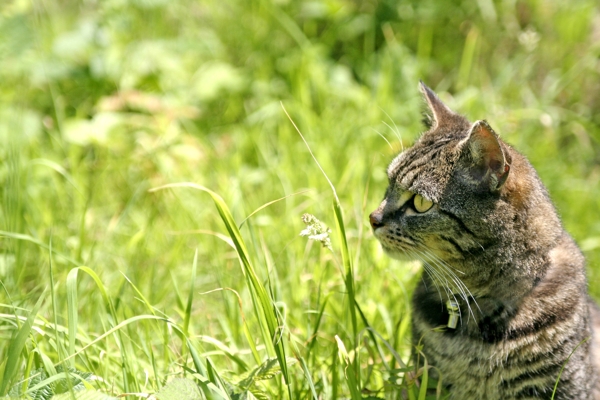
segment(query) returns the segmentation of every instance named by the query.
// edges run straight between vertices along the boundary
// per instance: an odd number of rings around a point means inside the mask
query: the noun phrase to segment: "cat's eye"
[[[417,193],[414,197],[413,202],[415,210],[420,213],[423,213],[427,211],[432,208],[433,204],[433,202],[424,198],[424,197],[418,194]]]

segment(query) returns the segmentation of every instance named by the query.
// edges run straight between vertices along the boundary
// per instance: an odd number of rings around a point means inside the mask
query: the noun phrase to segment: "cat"
[[[435,93],[421,82],[420,88],[429,110],[430,127],[413,145],[396,156],[387,169],[389,186],[380,205],[369,217],[374,234],[387,254],[396,258],[420,260],[424,266],[423,276],[414,293],[412,307],[413,341],[415,362],[422,365],[423,356],[448,390],[451,399],[502,399],[551,398],[557,381],[555,399],[600,399],[600,310],[588,296],[584,257],[574,241],[564,229],[545,187],[526,158],[500,139],[487,122],[482,120],[472,123],[446,106]]]

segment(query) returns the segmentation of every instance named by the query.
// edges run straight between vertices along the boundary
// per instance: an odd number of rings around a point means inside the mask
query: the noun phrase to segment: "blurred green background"
[[[222,195],[238,224],[259,207],[280,198],[248,219],[240,229],[262,282],[268,286],[285,323],[285,338],[297,345],[307,367],[292,366],[292,392],[295,398],[339,398],[351,396],[335,336],[351,348],[352,332],[339,242],[333,234],[333,252],[301,236],[303,213],[311,213],[335,230],[331,189],[283,110],[285,106],[335,187],[343,209],[350,254],[353,261],[356,300],[370,325],[393,350],[377,352],[372,342],[361,344],[360,389],[365,396],[398,397],[392,352],[408,361],[410,346],[408,301],[419,267],[386,259],[369,230],[367,215],[381,200],[386,186],[385,167],[403,146],[409,145],[422,131],[418,79],[435,89],[450,107],[474,120],[486,118],[499,134],[531,160],[550,192],[569,232],[575,237],[587,256],[591,293],[600,297],[600,113],[600,12],[596,1],[520,0],[435,1],[347,0],[296,1],[286,0],[10,0],[0,5],[0,137],[0,372],[7,369],[12,340],[21,325],[14,315],[26,316],[42,296],[34,330],[18,355],[11,386],[41,367],[49,374],[67,354],[69,308],[67,304],[67,274],[82,264],[94,270],[115,307],[114,315],[107,311],[97,282],[80,273],[78,288],[77,350],[125,319],[158,311],[175,322],[190,318],[189,334],[203,357],[209,357],[234,394],[243,392],[238,381],[258,364],[251,356],[241,324],[243,317],[253,339],[262,328],[235,253],[220,235],[226,232],[209,195],[189,189],[149,192],[154,186],[187,181],[205,186]],[[102,377],[93,384],[109,394],[159,391],[171,376],[183,376],[193,364],[178,335],[165,325],[142,320],[90,346],[70,362],[72,367]],[[280,378],[253,383],[253,395],[279,398],[285,391]],[[196,277],[191,276],[195,250],[198,254]],[[188,294],[193,292],[193,307],[186,309]]]

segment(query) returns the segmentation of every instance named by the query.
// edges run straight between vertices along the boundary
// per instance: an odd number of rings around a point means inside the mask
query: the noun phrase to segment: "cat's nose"
[[[372,212],[369,217],[370,224],[373,230],[374,230],[383,226],[384,226],[383,219],[383,214],[381,211],[377,210],[373,212]]]

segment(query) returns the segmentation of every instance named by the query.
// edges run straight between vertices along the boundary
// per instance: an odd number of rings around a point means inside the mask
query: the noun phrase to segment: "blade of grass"
[[[234,351],[222,342],[212,337],[204,335],[199,335],[195,337],[198,341],[210,344],[219,350],[223,354],[225,355],[238,365],[243,370],[248,370],[247,364],[238,356],[236,351]]]
[[[238,292],[231,288],[219,288],[201,293],[203,295],[218,291],[230,291],[234,293],[238,299],[238,302],[240,311],[240,315],[242,319],[242,329],[252,352],[254,358],[257,364],[261,364],[261,359],[251,335],[244,315],[241,297]],[[235,250],[236,248],[234,243],[230,237],[219,233],[207,230],[191,230],[187,231],[168,232],[170,234],[178,235],[183,234],[205,234],[213,236],[221,240]],[[261,207],[253,212],[250,216],[258,211],[265,207]],[[265,333],[264,338],[270,337]],[[178,295],[176,298],[181,299]],[[247,221],[248,217],[243,221]],[[179,307],[183,307],[181,303]],[[239,225],[241,227],[243,223]],[[173,280],[175,284],[174,277]]]
[[[303,357],[301,357],[298,349],[294,340],[290,340],[290,345],[293,353],[297,360],[299,360],[302,370],[311,390],[312,395],[314,400],[319,400],[316,389],[306,362]]]
[[[585,343],[591,339],[591,336],[590,336],[581,341],[573,350],[567,359],[562,366],[558,376],[555,383],[552,394],[551,400],[554,400],[555,394],[556,396],[556,391],[563,371],[566,365],[569,361],[571,357],[581,345]]]
[[[245,222],[258,212],[264,209],[273,204],[291,197],[297,195],[309,192],[309,190],[304,190],[297,192],[271,201],[259,207],[247,216],[238,226],[239,229],[241,229]]]
[[[331,382],[331,399],[337,399],[338,397],[339,376],[338,371],[338,365],[339,359],[338,352],[335,346],[331,346],[332,351],[331,374],[332,375]]]
[[[77,288],[77,274],[79,270],[78,268],[72,268],[67,275],[66,284],[67,301],[68,323],[69,349],[68,352],[69,356],[75,353],[76,339],[78,320],[78,311]]]
[[[28,380],[31,373],[32,368],[35,357],[35,352],[31,351],[29,354],[25,370],[23,376],[23,383],[21,383],[20,393],[24,393],[27,389],[28,383],[27,385],[27,380]]]
[[[49,276],[50,280],[51,300],[53,312],[54,324],[54,329],[56,345],[56,349],[59,360],[63,358],[63,342],[59,339],[58,322],[58,314],[56,300],[56,295],[54,289],[53,262],[52,264],[52,237],[50,237],[49,246]],[[69,372],[65,369],[66,379],[65,377],[68,386],[69,392],[73,392],[73,384],[71,380]],[[74,359],[69,362],[70,366],[74,367]]]
[[[224,393],[227,393],[226,386],[222,379],[219,375],[217,371],[209,357],[206,357],[206,369],[209,380],[218,388]],[[232,399],[228,394],[227,397],[228,399]]]
[[[196,277],[197,266],[198,254],[198,249],[196,249],[195,252],[192,267],[191,281],[189,295],[188,293],[188,298],[184,317],[183,330],[186,336],[190,335],[189,334],[189,326],[193,301],[194,293],[194,284]]]
[[[259,355],[255,344],[253,340],[246,321],[243,310],[243,306],[241,297],[238,292],[231,288],[219,288],[207,292],[199,293],[203,295],[208,294],[213,292],[222,291],[230,291],[234,293],[238,300],[239,309],[240,311],[240,315],[242,319],[242,329],[246,338],[254,358],[257,364],[261,364],[261,359]]]
[[[80,195],[83,195],[78,186],[71,175],[67,171],[64,167],[57,163],[51,160],[38,158],[39,159],[33,159],[28,162],[32,165],[36,165],[45,166],[53,170],[63,177]]]
[[[138,382],[135,376],[131,375],[134,387],[129,387],[129,380],[126,373],[127,370],[134,370],[130,362],[127,349],[125,347],[121,330],[115,328],[121,324],[117,325],[118,317],[115,307],[102,282],[97,274],[90,268],[86,266],[79,266],[70,271],[69,274],[73,274],[71,282],[71,291],[76,291],[76,285],[78,272],[74,272],[73,270],[85,272],[93,279],[99,289],[107,310],[110,316],[109,321],[110,325],[116,334],[115,336],[122,359],[122,363],[124,384],[126,391],[139,391]],[[60,361],[57,365],[67,360],[71,360],[75,355],[80,354],[83,349],[87,348],[90,344],[76,352],[71,354],[66,358]],[[161,317],[156,317],[156,319],[165,319]],[[75,329],[73,324],[71,330]]]
[[[360,391],[360,371],[358,345],[358,326],[355,306],[356,302],[355,297],[354,280],[353,267],[348,247],[344,223],[341,205],[335,187],[314,155],[308,143],[299,129],[290,116],[282,103],[280,104],[284,112],[305,144],[311,156],[330,186],[334,197],[333,206],[339,240],[341,244],[342,260],[345,272],[344,281],[348,296],[348,309],[351,318],[353,338],[352,336],[352,343],[355,350],[355,356],[351,361],[351,366],[353,377],[352,382],[358,385],[354,390]]]
[[[186,342],[192,358],[194,365],[196,369],[197,373],[205,377],[207,376],[206,368],[205,367],[202,363],[199,355],[189,339],[190,338],[186,338]]]
[[[57,375],[57,371],[54,364],[50,358],[49,356],[44,353],[38,348],[37,348],[33,350],[38,355],[42,362],[42,364],[49,376]]]
[[[23,350],[33,325],[33,322],[41,306],[46,291],[44,291],[29,314],[29,315],[26,321],[13,337],[9,345],[7,355],[7,361],[4,370],[2,381],[0,384],[0,397],[5,396],[7,393],[10,383],[16,374],[18,369],[18,361]]]
[[[353,364],[353,360],[351,359],[350,355],[347,351],[345,346],[343,342],[339,337],[340,336],[335,335],[335,339],[337,344],[338,350],[338,355],[343,364],[345,364],[344,375],[346,378],[350,392],[352,400],[360,400],[362,397],[356,377],[352,368]],[[352,369],[348,374],[348,368]],[[354,353],[356,357],[356,350]]]
[[[167,322],[174,325],[172,322],[165,318],[157,316],[151,315],[138,315],[125,320],[121,322],[84,346],[73,354],[56,363],[57,366],[62,364],[72,359],[105,338],[134,322],[142,320],[157,320]]]
[[[322,304],[318,314],[317,316],[317,320],[312,334],[310,337],[306,352],[307,357],[309,357],[312,350],[316,342],[317,333],[319,329],[325,309],[326,306],[331,295],[331,293],[329,293],[325,298]]]
[[[425,359],[424,357],[423,373],[420,381],[421,385],[419,392],[418,400],[426,400],[428,383],[428,370],[429,368],[426,357]]]
[[[381,347],[375,337],[375,333],[361,309],[357,302],[356,307],[365,327],[365,328],[371,339],[373,343],[376,347],[380,357],[385,367],[385,368],[389,370],[389,366],[386,361]]]
[[[358,328],[355,305],[356,305],[354,284],[353,269],[349,253],[347,241],[341,206],[338,199],[336,198],[333,205],[338,231],[338,236],[341,243],[342,257],[345,273],[345,283],[349,298],[349,305],[348,305],[351,317],[355,347],[357,342]]]
[[[460,63],[457,81],[457,87],[461,89],[466,87],[469,82],[470,75],[472,71],[474,63],[475,54],[477,47],[479,35],[479,30],[474,26],[469,32],[465,41],[464,48]]]
[[[311,376],[304,358],[303,358],[299,356],[297,358],[299,361],[301,366],[304,373],[304,375],[309,385],[314,400],[318,400],[319,398]]]
[[[125,275],[121,270],[120,272],[121,274],[126,281],[127,281],[137,294],[148,310],[154,315],[156,315],[156,311],[149,301],[146,297],[129,278],[129,277]]]
[[[58,327],[58,313],[56,301],[56,296],[54,288],[53,264],[52,259],[52,238],[50,238],[48,249],[49,249],[49,277],[50,283],[51,301],[53,313],[54,325],[55,329],[54,329],[57,353],[59,360],[62,356],[61,351],[61,342],[59,338],[59,333],[56,327]]]
[[[186,336],[186,343],[196,369],[197,374],[201,376],[204,379],[199,379],[201,388],[206,395],[207,391],[211,390],[210,383],[207,377],[207,372],[205,367],[202,363],[201,359],[195,348],[192,344],[190,340]],[[226,398],[224,395],[222,398]]]
[[[218,194],[207,188],[193,183],[186,182],[182,183],[170,184],[155,188],[149,190],[153,192],[169,188],[184,187],[196,189],[205,192],[210,195],[232,240],[235,245],[237,254],[241,262],[244,272],[249,283],[248,285],[252,295],[251,297],[258,315],[262,315],[266,323],[270,337],[265,343],[267,347],[273,349],[275,353],[282,372],[289,396],[292,398],[291,390],[290,386],[291,382],[288,371],[283,340],[278,340],[280,329],[280,324],[275,306],[265,287],[260,281],[251,262],[245,243],[229,209],[225,202]]]
[[[0,237],[5,237],[10,238],[21,241],[25,241],[33,243],[42,248],[48,251],[52,251],[51,250],[48,245],[37,239],[29,235],[10,232],[4,231],[0,231]],[[54,250],[52,250],[53,253],[75,265],[79,264],[77,261],[65,255]]]

